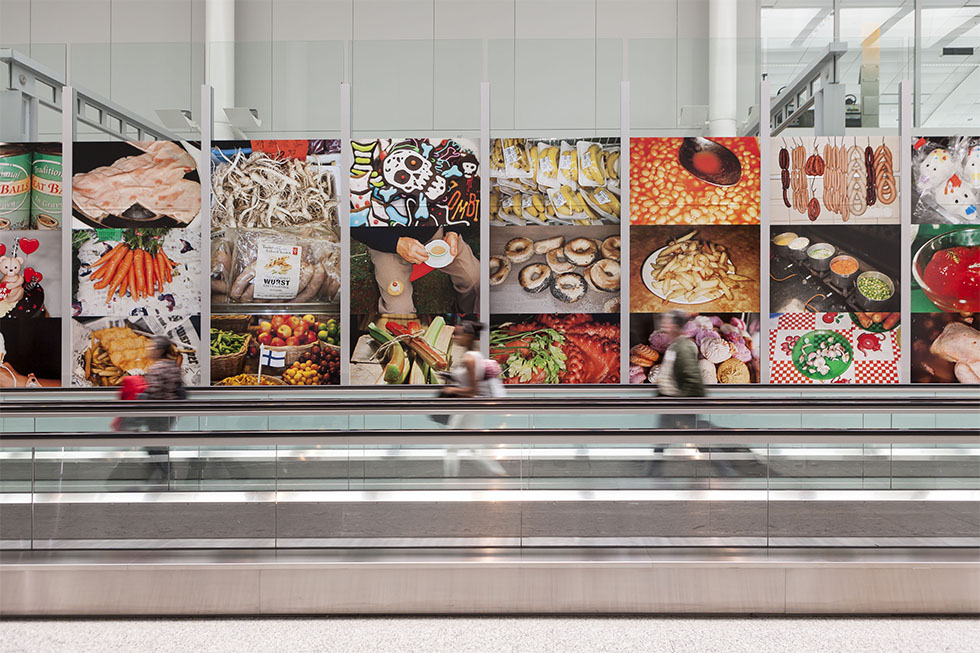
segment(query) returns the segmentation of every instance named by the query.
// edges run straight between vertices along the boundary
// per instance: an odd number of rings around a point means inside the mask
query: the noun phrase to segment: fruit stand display
[[[336,385],[340,383],[339,364],[339,343],[340,337],[339,318],[324,314],[249,315],[247,320],[236,324],[225,324],[225,329],[212,329],[212,383],[226,385],[258,385],[257,375],[261,348],[285,353],[284,367],[263,365],[262,377],[274,378],[281,383],[293,385]],[[221,364],[230,356],[241,351],[243,343],[246,349],[241,366],[233,369]]]

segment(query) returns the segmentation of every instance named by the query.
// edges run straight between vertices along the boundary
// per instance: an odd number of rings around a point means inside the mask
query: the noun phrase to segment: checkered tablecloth
[[[876,334],[864,330],[852,321],[848,313],[788,313],[779,315],[770,330],[770,382],[774,384],[825,383],[847,383],[870,384],[899,383],[900,350],[897,330]],[[853,362],[842,375],[834,379],[817,381],[808,378],[797,371],[792,360],[792,348],[798,338],[815,329],[837,331],[845,337],[852,347],[854,354]],[[864,349],[859,349],[864,334]]]

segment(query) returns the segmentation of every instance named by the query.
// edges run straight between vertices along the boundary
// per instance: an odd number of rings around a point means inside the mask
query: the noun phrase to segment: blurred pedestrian
[[[483,328],[483,324],[467,321],[456,326],[453,338],[454,344],[465,349],[466,353],[455,363],[450,371],[452,383],[443,389],[442,396],[461,397],[505,397],[504,387],[500,377],[500,366],[493,360],[484,359],[479,350],[479,335]],[[481,416],[473,413],[457,413],[450,416],[448,426],[454,429],[475,429],[481,426]],[[448,446],[444,460],[444,471],[447,476],[457,476],[459,472],[459,454],[462,450],[457,447]],[[497,460],[474,453],[474,460],[494,475],[506,477],[507,472]]]
[[[166,357],[173,345],[169,339],[158,334],[151,341],[149,356],[152,361],[145,375],[146,388],[138,399],[174,401],[186,399],[186,390],[183,384],[180,367],[176,360]],[[169,447],[150,447],[145,450],[152,459],[157,459],[151,469],[151,481],[158,473],[168,480],[170,474],[169,463]],[[150,417],[146,419],[150,431],[169,431],[176,422],[176,417]]]
[[[658,381],[658,393],[662,396],[678,397],[705,396],[705,390],[703,380],[698,363],[698,348],[692,340],[681,333],[688,316],[680,310],[674,310],[664,315],[661,329],[671,338],[671,343],[665,351]]]
[[[136,375],[127,375],[122,380],[119,392],[119,398],[124,401],[130,401],[138,399],[142,393],[146,390],[147,385],[144,377]],[[114,431],[133,431],[140,430],[145,423],[141,417],[118,416],[113,419],[111,426]]]
[[[705,389],[698,363],[698,349],[694,341],[682,334],[682,329],[688,318],[687,314],[679,310],[673,310],[663,316],[661,330],[668,335],[671,341],[664,354],[657,385],[658,395],[669,397],[705,397]],[[660,429],[685,430],[695,426],[696,414],[665,413],[659,416]],[[663,462],[661,458],[665,447],[657,445],[654,449],[655,459],[650,461],[647,472],[651,475],[660,475]]]

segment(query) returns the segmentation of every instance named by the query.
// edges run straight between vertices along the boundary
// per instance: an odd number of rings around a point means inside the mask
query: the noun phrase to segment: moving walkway
[[[241,389],[198,390],[185,402],[119,402],[101,391],[6,392],[0,398],[0,608],[5,614],[392,612],[976,612],[980,607],[980,399],[969,388],[906,387],[723,389],[707,399],[653,399],[648,388],[518,389],[505,399],[436,400],[424,391]],[[109,429],[120,408],[152,425],[175,417],[172,430],[120,432]],[[432,420],[430,415],[458,411],[479,413],[482,429],[452,431]]]

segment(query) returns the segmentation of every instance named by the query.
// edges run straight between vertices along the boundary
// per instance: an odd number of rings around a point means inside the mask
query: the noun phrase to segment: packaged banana
[[[577,190],[564,185],[557,189],[548,189],[548,196],[556,214],[550,217],[551,223],[574,224],[583,219],[587,225],[591,221],[586,203]]]
[[[606,181],[606,186],[618,194],[621,186],[620,180],[621,178],[621,151],[619,146],[611,146],[604,148],[605,153],[604,166],[603,165]]]
[[[500,190],[497,188],[493,187],[490,192],[489,199],[489,213],[491,220],[498,218],[502,198]]]
[[[516,211],[521,210],[520,202],[520,198],[512,195],[504,195],[502,199],[498,216],[501,220],[509,224],[516,225],[525,225],[523,218],[518,215]],[[515,209],[515,202],[517,205]]]
[[[590,189],[584,189],[581,191],[585,202],[597,213],[601,221],[619,223],[621,212],[621,205],[619,197],[615,194],[607,187]]]
[[[495,180],[495,185],[503,194],[512,195],[516,193],[523,193],[526,189],[524,185],[519,180],[506,178],[507,177],[502,177]]]
[[[546,225],[548,221],[547,206],[547,201],[544,196],[539,193],[527,193],[522,196],[522,216],[527,224]]]
[[[586,141],[578,141],[576,145],[578,158],[578,184],[583,187],[597,187],[605,185],[606,181],[604,168],[606,152],[599,144]]]
[[[506,168],[506,176],[515,179],[524,179],[533,178],[534,174],[529,154],[527,150],[525,139],[511,138],[502,139],[503,155]]]
[[[504,177],[507,175],[503,149],[503,144],[501,139],[491,139],[490,156],[489,168],[491,177]]]
[[[536,180],[539,187],[543,189],[560,187],[559,174],[558,166],[561,149],[559,145],[540,142],[536,146],[538,153],[538,164]]]
[[[567,186],[573,189],[577,189],[579,179],[577,150],[575,146],[562,141],[560,150],[558,178],[560,186]]]

